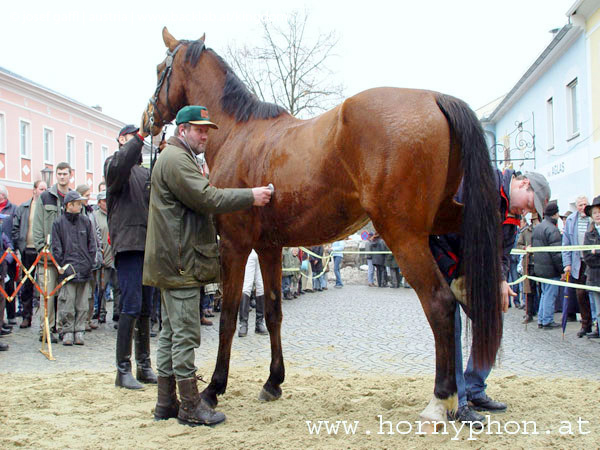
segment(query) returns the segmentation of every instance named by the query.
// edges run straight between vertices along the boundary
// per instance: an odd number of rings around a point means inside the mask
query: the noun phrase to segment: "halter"
[[[164,83],[166,82],[166,105],[169,112],[173,114],[169,101],[169,94],[170,78],[172,71],[174,58],[182,45],[180,42],[173,51],[167,50],[167,54],[165,61],[166,66],[159,79],[153,97],[149,100],[153,108],[152,115],[148,111],[150,126],[154,125],[154,112],[156,112],[159,118],[160,124],[164,125],[165,122],[161,115],[157,106],[158,98]]]

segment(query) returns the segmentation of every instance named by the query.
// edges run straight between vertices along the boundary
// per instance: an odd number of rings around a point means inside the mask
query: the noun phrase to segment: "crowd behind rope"
[[[2,222],[1,251],[13,247],[25,267],[30,267],[42,250],[48,247],[59,267],[38,265],[36,272],[38,285],[46,285],[49,293],[65,279],[69,280],[48,302],[48,316],[52,342],[68,346],[85,344],[85,335],[107,321],[107,302],[113,300],[112,321],[117,332],[115,355],[117,371],[115,386],[139,390],[143,383],[158,384],[158,398],[154,414],[157,420],[175,418],[188,425],[217,424],[226,418],[200,400],[196,383],[194,351],[200,344],[200,324],[211,326],[210,318],[219,307],[217,299],[219,274],[216,234],[211,214],[264,206],[270,201],[272,191],[265,186],[248,189],[218,189],[208,184],[208,168],[196,158],[204,151],[209,129],[218,127],[210,121],[206,107],[188,106],[177,112],[177,132],[166,144],[150,178],[150,171],[141,165],[143,137],[134,125],[125,126],[118,135],[119,150],[105,162],[106,184],[100,183],[97,206],[88,205],[91,190],[86,184],[70,190],[71,167],[66,163],[56,165],[56,183],[48,188],[43,182],[34,183],[32,198],[17,208],[9,202],[6,188],[0,185],[0,210]],[[582,196],[577,201],[577,212],[565,221],[562,237],[557,229],[558,207],[552,202],[545,207],[543,221],[535,226],[524,219],[506,247],[578,245],[600,243],[600,196],[590,205]],[[282,299],[289,301],[303,294],[328,290],[326,271],[332,258],[336,289],[344,288],[341,267],[345,249],[343,240],[330,245],[282,249]],[[581,252],[543,252],[510,259],[509,279],[518,279],[520,273],[533,274],[549,279],[569,278],[574,283],[600,285],[600,254],[594,250]],[[534,195],[546,201],[551,192],[544,177],[533,172],[522,176],[509,171],[497,172],[498,193],[510,192],[510,198],[503,196],[501,208],[512,228],[516,226],[508,216],[511,210],[533,210]],[[518,287],[514,306],[527,309],[524,322],[530,322],[537,315],[539,329],[555,329],[554,312],[563,295],[554,285],[533,283],[529,278]],[[252,251],[247,260],[239,313],[238,336],[247,337],[250,309],[255,308],[255,334],[267,334],[264,322],[265,300],[257,253]],[[373,232],[364,245],[369,287],[409,287],[396,261],[380,236]],[[0,299],[1,336],[10,335],[18,314],[22,317],[20,328],[31,327],[34,305],[41,302],[29,280],[20,292],[18,303]],[[587,291],[576,289],[569,298],[576,299],[583,323],[577,336],[598,337],[598,296],[589,297]],[[16,261],[8,254],[0,269],[8,295],[12,295],[19,276]],[[452,276],[457,261],[439,239],[429,245],[438,250],[436,261],[449,258],[448,282],[460,281]],[[482,410],[506,411],[506,404],[492,400],[483,392],[480,397],[471,397],[469,401]],[[161,327],[155,374],[150,361],[150,336]],[[457,420],[473,421],[474,414],[459,407]],[[202,278],[184,267],[195,268],[201,255]],[[185,246],[178,251],[173,240],[178,231]],[[134,352],[137,371],[133,376],[131,359]],[[174,230],[171,213],[181,228]],[[0,350],[8,350],[8,345],[0,341]],[[566,303],[567,308],[575,312],[574,304]],[[174,258],[186,264],[173,264]],[[462,354],[458,358],[462,373]],[[543,210],[536,207],[539,217]]]

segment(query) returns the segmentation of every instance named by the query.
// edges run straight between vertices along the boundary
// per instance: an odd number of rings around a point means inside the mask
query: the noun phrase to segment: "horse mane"
[[[221,105],[225,113],[234,116],[237,122],[245,122],[251,119],[264,119],[275,118],[286,112],[285,108],[275,104],[261,101],[252,93],[248,89],[225,60],[213,50],[205,47],[203,40],[190,41],[183,40],[179,42],[188,45],[185,57],[185,62],[191,64],[194,68],[198,62],[201,55],[204,50],[211,52],[216,58],[220,66],[225,73],[225,82],[221,99]]]

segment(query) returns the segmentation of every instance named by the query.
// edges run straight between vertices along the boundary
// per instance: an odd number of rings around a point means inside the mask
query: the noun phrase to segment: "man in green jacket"
[[[151,185],[150,204],[144,263],[143,284],[160,288],[162,295],[162,326],[157,353],[158,385],[158,399],[155,410],[155,420],[177,417],[180,423],[191,425],[212,425],[226,420],[224,414],[215,411],[200,400],[195,373],[195,349],[200,347],[200,320],[199,307],[201,286],[220,281],[220,269],[215,228],[211,214],[226,213],[265,205],[270,201],[271,191],[267,186],[250,189],[218,189],[210,185],[195,156],[203,152],[208,138],[208,129],[218,127],[210,121],[207,109],[201,106],[185,106],[176,115],[176,136],[170,138],[153,169]],[[179,390],[181,404],[177,401],[176,386]]]

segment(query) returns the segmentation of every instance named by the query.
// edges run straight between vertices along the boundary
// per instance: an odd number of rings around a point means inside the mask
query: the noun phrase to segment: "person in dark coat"
[[[32,276],[35,276],[35,267],[31,267],[35,261],[38,255],[33,238],[33,219],[39,196],[48,188],[44,181],[39,180],[34,182],[33,187],[33,197],[20,205],[17,209],[13,220],[12,237],[13,244],[20,254],[21,261],[26,269],[32,269]],[[33,305],[34,289],[33,285],[28,278],[24,283],[21,291],[22,321],[20,328],[27,328],[31,326],[33,311]]]
[[[532,247],[561,246],[562,238],[557,227],[557,223],[559,216],[559,210],[557,204],[553,202],[547,205],[544,211],[544,220],[533,229]],[[562,256],[560,252],[537,252],[535,256],[534,265],[534,271],[537,277],[558,281],[563,271],[562,260]],[[558,286],[547,283],[542,283],[541,287],[542,293],[538,313],[538,327],[546,329],[559,327],[561,325],[554,322],[554,305],[555,299],[558,293]]]
[[[323,259],[322,258],[324,251],[323,246],[319,245],[320,246],[313,246],[309,250],[320,257],[310,255],[309,259],[313,275],[313,289],[319,292],[327,288],[327,282],[324,271]]]
[[[17,210],[17,206],[9,201],[7,187],[1,184],[0,185],[0,213],[6,215],[6,219],[2,220],[2,231],[11,243],[11,248],[14,248],[12,238],[13,219]],[[16,270],[16,262],[13,258],[9,264],[7,261],[7,270],[8,280],[4,284],[5,291],[10,297],[14,292],[15,288]],[[17,324],[16,319],[16,312],[15,301],[6,303],[6,313],[8,324],[12,326]]]
[[[387,287],[387,274],[385,266],[386,254],[380,253],[372,254],[372,263],[376,271],[378,287]],[[381,252],[388,251],[388,247],[377,232],[373,237],[373,239],[371,247],[371,251],[376,252]]]
[[[115,254],[115,263],[121,294],[121,300],[116,350],[117,375],[114,385],[130,389],[142,389],[142,383],[157,384],[157,378],[151,366],[150,353],[150,323],[152,296],[152,288],[142,283],[150,191],[150,170],[141,166],[142,158],[143,139],[134,125],[127,125],[121,130],[117,139],[119,143],[119,150],[105,161],[105,177],[107,184],[107,207],[110,242]],[[134,330],[137,373],[134,379],[131,370],[131,354]]]
[[[59,282],[74,273],[74,277],[61,288],[58,303],[58,313],[63,332],[63,345],[84,345],[84,337],[88,311],[88,303],[90,284],[97,248],[95,231],[89,219],[80,213],[85,199],[77,191],[70,191],[65,197],[65,213],[55,221],[52,228],[51,251],[59,267]]]
[[[592,223],[586,233],[584,239],[584,245],[600,245],[600,196],[596,196],[591,205],[586,206],[585,211],[586,215],[592,217]],[[586,264],[586,285],[600,287],[600,250],[583,251],[583,258]],[[600,318],[600,292],[590,291],[592,297],[595,303],[596,309],[596,327],[594,331],[588,334],[588,338],[600,338],[600,332],[599,328]]]

